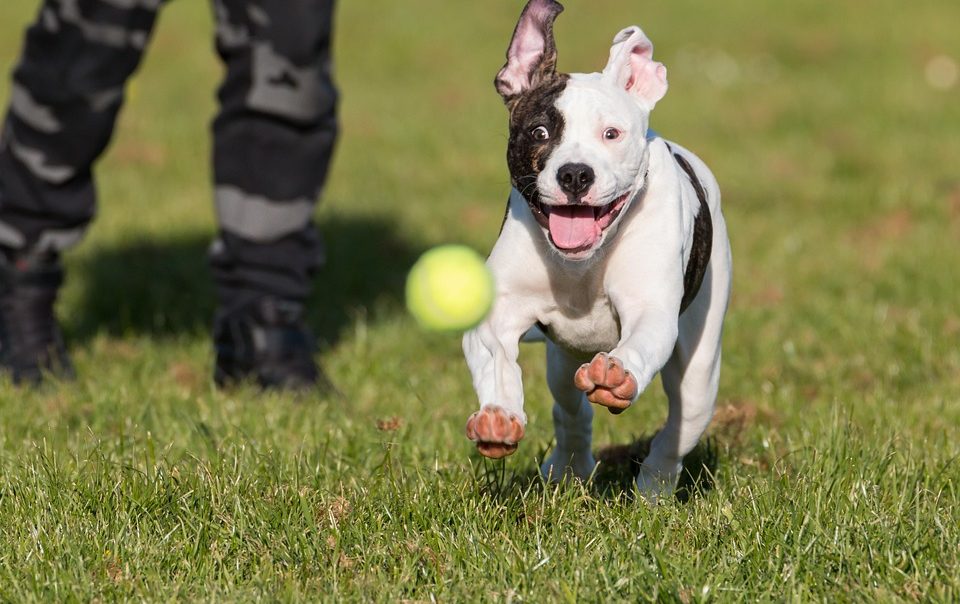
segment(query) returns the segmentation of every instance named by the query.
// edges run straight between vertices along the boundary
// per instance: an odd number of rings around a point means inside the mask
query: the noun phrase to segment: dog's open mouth
[[[594,206],[582,204],[562,205],[551,205],[531,201],[530,207],[538,223],[549,232],[550,238],[555,247],[565,254],[574,254],[589,250],[595,246],[603,233],[614,221],[622,210],[629,196],[629,192],[602,206]]]

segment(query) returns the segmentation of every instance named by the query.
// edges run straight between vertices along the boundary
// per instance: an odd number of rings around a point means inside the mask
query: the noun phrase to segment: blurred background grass
[[[506,113],[491,85],[522,3],[504,0],[470,3],[419,0],[339,3],[336,36],[336,76],[342,93],[340,145],[317,218],[329,246],[329,264],[318,277],[311,317],[325,343],[323,362],[346,398],[300,401],[246,390],[219,394],[209,385],[211,293],[204,253],[214,230],[207,155],[215,89],[222,72],[214,56],[210,10],[206,3],[178,0],[165,8],[145,64],[133,81],[115,141],[99,168],[100,214],[84,244],[68,255],[69,281],[59,308],[80,373],[80,381],[31,393],[0,384],[0,517],[9,522],[0,561],[14,598],[70,593],[81,599],[107,593],[159,597],[246,594],[230,590],[302,585],[282,572],[241,573],[229,581],[197,570],[164,592],[164,565],[178,564],[131,545],[126,530],[89,525],[68,506],[41,503],[60,488],[53,478],[26,485],[33,471],[55,456],[49,475],[94,489],[100,480],[139,492],[119,467],[176,469],[196,477],[233,452],[237,478],[245,469],[279,489],[294,470],[310,472],[320,500],[337,491],[368,524],[378,508],[365,492],[389,457],[408,472],[443,470],[450,489],[469,489],[475,467],[501,468],[474,460],[461,428],[475,401],[456,338],[420,333],[403,312],[400,295],[406,270],[420,250],[454,240],[487,252],[497,235],[509,184],[505,163]],[[652,127],[700,154],[720,180],[736,266],[734,295],[727,321],[717,443],[721,486],[749,476],[763,482],[782,455],[797,450],[829,451],[848,434],[862,457],[878,458],[890,446],[906,468],[916,463],[945,464],[938,477],[955,486],[960,390],[960,171],[959,4],[947,2],[692,2],[571,2],[556,25],[561,71],[593,71],[602,68],[613,33],[634,22],[644,27],[669,71],[670,91],[653,113]],[[505,472],[529,473],[552,437],[540,347],[522,353],[531,426],[521,452],[506,463]],[[666,412],[663,396],[655,386],[629,414],[615,418],[598,414],[596,443],[623,443],[654,430]],[[957,563],[946,547],[929,544],[932,568],[918,563],[912,572],[927,579],[914,585],[895,573],[876,572],[889,597],[958,593],[934,589]],[[0,2],[0,73],[9,74],[38,3],[28,0]],[[126,552],[128,563],[140,567],[140,580],[80,588],[76,580],[101,549]],[[60,547],[77,555],[61,561],[29,553],[45,537],[18,520],[34,513],[39,524],[61,523]],[[766,593],[758,587],[775,575],[758,572],[739,583],[747,593],[824,595],[811,580],[794,577]],[[468,555],[433,545],[461,580],[484,575]],[[414,579],[404,597],[423,598],[450,588],[440,573]],[[695,505],[700,519],[743,499],[722,491]],[[514,594],[534,599],[566,593],[554,583],[532,581]],[[391,573],[359,557],[352,587]],[[678,549],[673,576],[680,587],[697,575]],[[647,511],[628,508],[610,514],[649,529]],[[184,554],[180,563],[216,568],[212,552]],[[400,432],[377,431],[376,419],[400,417]],[[255,503],[226,486],[209,497],[232,493],[257,516]],[[492,580],[501,596],[514,575],[505,570]],[[282,521],[264,541],[287,543]],[[413,476],[411,489],[438,488],[432,480]],[[546,516],[573,503],[541,501]],[[765,571],[786,578],[791,558]],[[867,578],[849,588],[865,598]],[[524,533],[516,548],[533,547],[533,537]],[[349,598],[350,581],[330,592]],[[0,101],[8,99],[8,79],[1,78]],[[244,457],[245,446],[273,457]],[[476,594],[462,585],[447,596]]]

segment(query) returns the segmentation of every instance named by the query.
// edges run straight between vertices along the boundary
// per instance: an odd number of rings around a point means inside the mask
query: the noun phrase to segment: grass
[[[786,5],[747,0],[727,4],[571,2],[557,25],[561,70],[600,68],[611,35],[627,24],[642,23],[670,72],[671,90],[653,115],[655,128],[702,154],[721,180],[736,265],[717,418],[703,447],[690,460],[686,501],[651,508],[634,500],[628,481],[636,457],[665,414],[665,400],[656,385],[624,416],[598,415],[595,441],[607,461],[590,486],[544,487],[535,476],[537,461],[551,444],[550,409],[539,345],[526,346],[521,356],[531,425],[518,453],[502,464],[479,459],[461,431],[476,402],[456,338],[421,333],[403,311],[400,296],[405,270],[422,249],[455,240],[487,251],[497,232],[508,185],[504,163],[505,113],[491,85],[519,8],[519,2],[460,3],[417,0],[399,3],[340,3],[336,71],[343,93],[343,137],[318,217],[329,246],[330,264],[318,278],[311,319],[324,340],[323,362],[345,396],[335,399],[214,390],[208,329],[213,304],[203,252],[213,233],[206,138],[220,69],[212,54],[209,10],[204,3],[173,2],[166,8],[147,62],[135,81],[116,139],[100,168],[101,213],[86,242],[68,256],[69,279],[59,309],[81,378],[31,392],[0,384],[0,601],[201,600],[542,601],[957,601],[960,597],[960,367],[957,247],[960,240],[960,108],[956,90],[930,87],[923,70],[939,54],[959,60],[958,5],[818,1]],[[0,2],[0,72],[9,73],[36,2]]]

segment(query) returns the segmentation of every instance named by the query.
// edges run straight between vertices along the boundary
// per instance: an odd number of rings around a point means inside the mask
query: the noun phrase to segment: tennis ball
[[[466,331],[480,323],[490,310],[494,296],[494,286],[493,277],[481,256],[471,249],[462,245],[442,245],[429,250],[418,259],[409,273],[406,284],[406,301],[408,309],[423,328],[438,331]]]

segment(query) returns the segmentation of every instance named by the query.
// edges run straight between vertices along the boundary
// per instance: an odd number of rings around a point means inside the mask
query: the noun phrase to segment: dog
[[[485,457],[501,458],[514,452],[524,435],[526,420],[521,370],[517,362],[520,340],[545,336],[548,386],[552,395],[556,445],[540,469],[546,480],[589,479],[596,463],[591,450],[593,407],[600,404],[614,414],[626,411],[659,371],[670,406],[666,423],[655,436],[635,483],[646,500],[658,502],[675,492],[684,456],[691,451],[711,422],[720,377],[722,329],[731,287],[732,259],[716,179],[704,163],[691,152],[649,130],[649,114],[667,90],[666,68],[653,59],[653,44],[638,26],[626,27],[614,37],[607,64],[599,74],[558,74],[553,22],[564,7],[554,0],[530,0],[521,14],[507,52],[507,60],[494,82],[509,111],[508,164],[512,187],[501,232],[486,262],[497,284],[491,313],[463,338],[463,349],[481,407],[467,422],[466,433]]]

